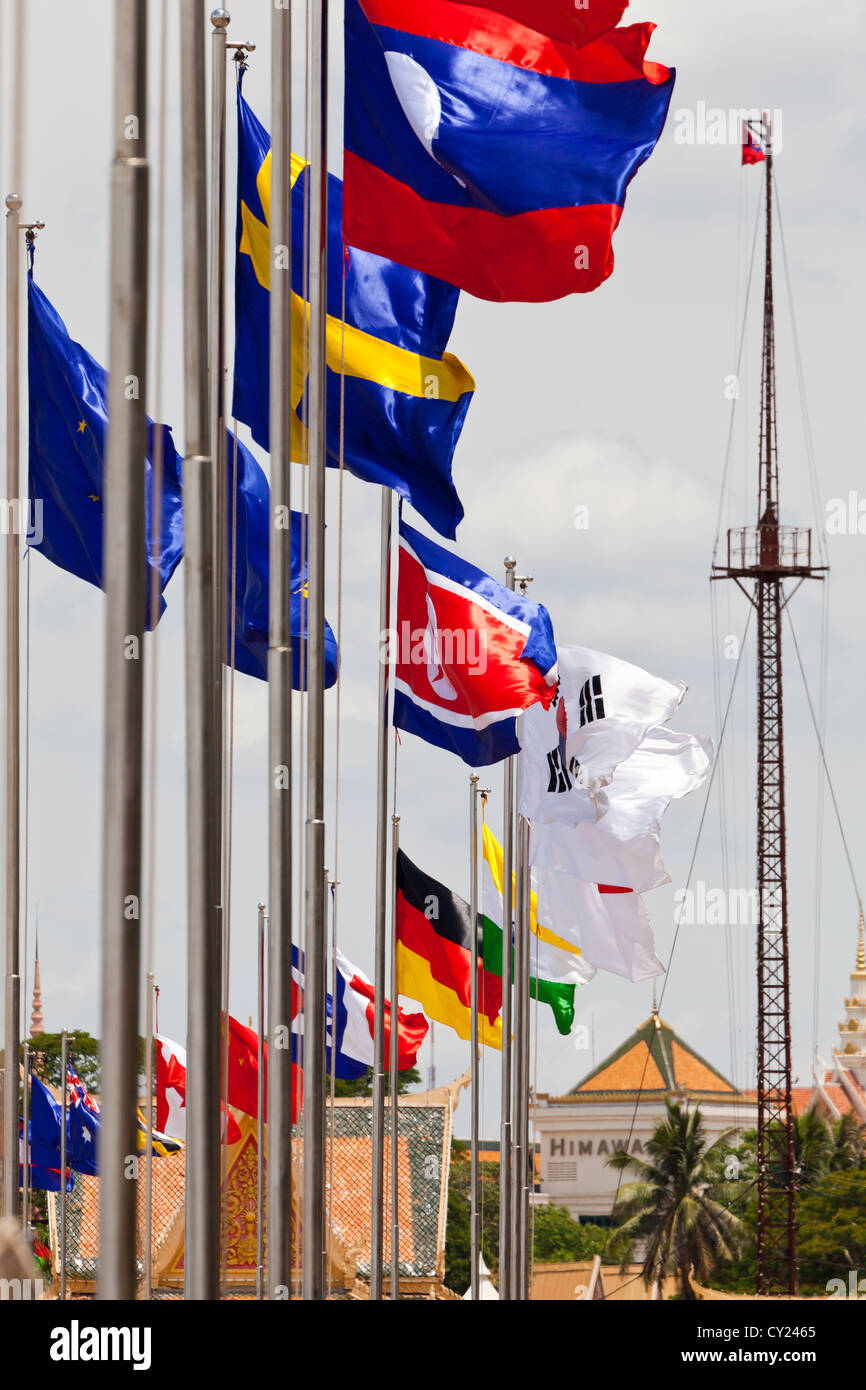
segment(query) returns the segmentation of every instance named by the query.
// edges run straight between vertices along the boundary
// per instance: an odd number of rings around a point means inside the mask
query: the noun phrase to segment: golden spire
[[[858,974],[862,973],[866,973],[866,949],[864,949],[864,918],[862,909],[859,916],[859,938],[856,970]]]
[[[38,950],[38,937],[37,935],[34,975],[34,981],[30,1036],[34,1037],[44,1032],[44,1021],[42,1005]]]

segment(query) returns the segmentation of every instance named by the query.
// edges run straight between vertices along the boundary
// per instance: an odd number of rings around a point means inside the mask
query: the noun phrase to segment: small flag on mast
[[[752,165],[764,161],[766,156],[763,146],[753,131],[749,122],[744,120],[742,128],[742,148],[741,165]]]

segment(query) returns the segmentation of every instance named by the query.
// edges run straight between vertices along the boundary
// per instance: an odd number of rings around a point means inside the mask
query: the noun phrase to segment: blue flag
[[[31,545],[58,566],[102,589],[103,585],[103,529],[105,449],[107,421],[107,373],[80,344],[72,340],[60,316],[33,279],[32,273],[28,276],[29,494],[31,501]],[[147,626],[155,625],[149,610],[152,574],[158,571],[160,596],[181,558],[183,543],[180,461],[169,428],[148,422],[148,441],[145,467],[146,505]],[[159,546],[157,554],[153,510],[155,431],[160,430],[162,442],[162,495]],[[160,614],[166,603],[160,597]]]
[[[229,650],[232,642],[231,591],[234,541],[235,598],[234,603],[234,663],[236,670],[267,681],[267,659],[269,635],[269,566],[270,498],[268,480],[252,453],[230,433],[227,444],[228,520]],[[292,572],[291,589],[291,623],[294,690],[306,689],[308,573],[307,517],[293,511],[291,517]],[[326,621],[325,628],[325,687],[333,687],[338,677],[339,659],[336,638]],[[236,468],[236,521],[233,529],[232,488]]]
[[[327,442],[329,466],[339,466],[342,412],[344,466],[362,480],[394,488],[442,535],[452,540],[464,512],[451,477],[452,460],[475,385],[464,365],[446,351],[460,293],[450,284],[342,243],[342,182],[328,176],[327,393]],[[236,331],[233,415],[248,425],[257,444],[269,449],[270,181],[270,137],[238,93],[238,198],[235,299]],[[308,307],[304,300],[304,250],[307,239],[306,202],[308,167],[293,155],[292,180],[292,457],[303,462],[305,393],[304,332]]]
[[[67,1071],[70,1099],[67,1113],[69,1126],[68,1145],[68,1165],[76,1171],[93,1176],[99,1176],[97,1149],[101,1126],[99,1106],[91,1097],[71,1066]]]

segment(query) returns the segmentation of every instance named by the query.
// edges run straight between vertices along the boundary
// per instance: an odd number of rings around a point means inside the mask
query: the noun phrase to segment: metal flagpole
[[[20,1048],[20,543],[19,527],[10,526],[5,538],[6,662],[5,705],[5,1023],[4,1035],[5,1069],[3,1128],[3,1215],[15,1218],[18,1214],[18,1060]],[[19,472],[20,438],[20,210],[23,200],[14,192],[6,197],[6,498],[11,505],[20,497]]]
[[[25,1237],[29,1245],[31,1244],[30,1221],[30,1191],[31,1157],[29,1137],[31,1074],[31,1060],[29,1042],[25,1041],[23,1051],[23,1111],[24,1159],[22,1167],[22,1221]]]
[[[265,904],[260,902],[258,906],[257,1021],[257,1168],[256,1269],[256,1297],[259,1302],[264,1299],[264,1187],[265,1173],[264,1150],[264,1122],[265,1100],[264,1071],[265,987],[266,952],[265,937],[266,929]]]
[[[310,195],[309,228],[310,261],[309,446],[309,588],[308,651],[308,749],[305,851],[305,1048],[303,1202],[304,1242],[303,1267],[303,1299],[317,1301],[324,1297],[325,1201],[325,1002],[327,935],[324,800],[324,665],[326,398],[327,188],[327,118],[328,0],[311,0],[308,11],[310,24]]]
[[[470,905],[471,963],[470,1001],[471,1007],[471,1129],[470,1152],[470,1216],[471,1300],[478,1301],[479,1293],[480,1218],[478,1195],[478,1139],[479,1117],[478,1064],[479,1035],[478,1020],[478,971],[477,836],[477,796],[479,777],[473,773],[470,777]]]
[[[399,1019],[397,976],[397,859],[399,848],[399,816],[392,815],[391,871],[391,951],[390,1032],[391,1156],[391,1244],[390,1297],[393,1302],[399,1300],[399,1251],[400,1239],[399,1206]]]
[[[214,724],[215,644],[214,514],[216,485],[211,452],[208,382],[208,311],[204,15],[199,0],[183,0],[181,10],[182,122],[186,452],[184,472],[188,877],[188,1031],[187,1174],[185,1194],[185,1297],[192,1299],[216,1299],[219,1287],[220,1077],[220,830],[218,773],[220,728]]]
[[[60,1280],[60,1300],[66,1301],[67,1192],[66,1187],[67,1153],[68,1083],[67,1073],[68,1061],[68,1042],[67,1031],[64,1027],[61,1034],[61,1076],[62,1096],[61,1100],[60,1173],[60,1222],[59,1245]],[[103,1257],[102,1245],[100,1242],[100,1253]],[[104,1149],[100,1169],[104,1161]]]
[[[528,1299],[528,1229],[529,1117],[530,945],[530,915],[529,822],[517,814],[517,932],[520,956],[516,966],[517,979],[516,1005],[517,1017],[516,1038],[517,1042],[515,1119],[516,1123],[514,1193],[516,1206],[514,1267],[515,1271],[514,1297],[522,1301]]]
[[[146,977],[146,1028],[145,1051],[146,1085],[145,1130],[145,1221],[144,1277],[144,1298],[150,1301],[152,1294],[152,1244],[153,1222],[153,1062],[154,1040],[154,973],[149,971]]]
[[[107,602],[106,631],[104,849],[102,948],[102,1108],[99,1215],[101,1232],[98,1298],[132,1300],[136,1287],[136,1179],[130,1171],[130,1158],[137,1153],[138,1043],[139,1039],[143,799],[143,643],[146,597],[145,534],[145,494],[149,172],[146,157],[147,56],[147,0],[119,0],[115,8],[115,153],[111,182],[112,225],[109,408],[105,474],[104,573]]]
[[[388,854],[387,797],[388,771],[388,712],[390,645],[380,647],[377,724],[377,843],[376,847],[374,1052],[372,1114],[371,1251],[370,1300],[381,1300],[383,1295],[385,1052],[384,1023]],[[380,525],[380,576],[379,615],[380,635],[388,632],[390,623],[392,496],[390,489],[382,487]]]
[[[512,1062],[513,898],[514,761],[510,757],[504,764],[503,866],[502,924],[503,928],[502,987],[503,993],[502,1016],[502,1060],[501,1083],[499,1266],[499,1293],[501,1301],[512,1298],[511,1267],[513,1232],[511,1207],[513,1171],[511,1161],[512,1137]],[[514,591],[516,561],[511,555],[504,559],[506,588]]]
[[[220,940],[220,1015],[228,1017],[226,889],[225,774],[226,713],[224,695],[224,665],[227,654],[226,614],[227,532],[227,465],[224,418],[225,297],[224,280],[225,240],[226,49],[226,32],[231,16],[221,7],[211,12],[210,173],[208,332],[208,376],[211,450],[214,482],[213,527],[214,602],[212,612],[214,628],[213,719],[218,735],[214,747],[215,764],[214,783],[216,802],[211,811],[219,826],[216,846],[218,881],[217,897]],[[225,1169],[227,1145],[220,1144],[220,1253],[225,1248]],[[227,1103],[228,1023],[221,1032],[220,1081],[220,1104]]]
[[[270,236],[270,406],[271,500],[268,681],[269,809],[268,1035],[269,1041],[267,1156],[267,1288],[271,1298],[289,1298],[292,1280],[292,895],[293,869],[292,816],[293,779],[292,774],[291,513],[291,338],[290,317],[291,295],[291,7],[273,5],[271,21],[272,84],[272,138]]]

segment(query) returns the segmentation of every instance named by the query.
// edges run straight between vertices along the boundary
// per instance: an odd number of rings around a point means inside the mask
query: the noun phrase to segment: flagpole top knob
[[[506,569],[512,570],[516,567],[517,561],[513,556],[507,555],[503,562]]]
[[[6,196],[5,203],[6,206],[9,211],[15,211],[20,210],[23,201],[20,195],[16,193],[11,193]]]
[[[260,912],[264,912],[266,907],[265,903],[260,901],[257,906]]]
[[[212,12],[210,18],[212,26],[216,29],[224,29],[228,27],[231,18],[230,14],[226,9],[218,8]]]

